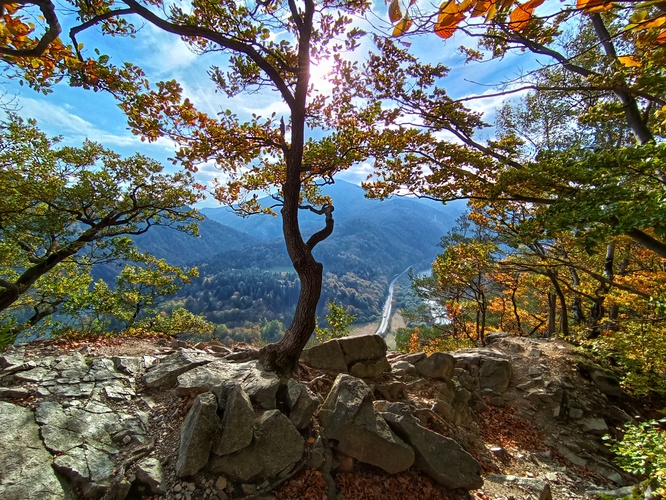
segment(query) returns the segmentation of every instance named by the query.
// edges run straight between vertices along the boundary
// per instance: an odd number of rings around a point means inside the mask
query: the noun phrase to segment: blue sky
[[[95,47],[110,55],[112,62],[119,64],[125,59],[142,67],[151,81],[176,79],[184,89],[184,95],[190,98],[202,111],[213,114],[228,108],[241,117],[256,113],[266,116],[274,111],[279,115],[286,112],[286,105],[280,101],[275,93],[243,95],[230,100],[222,94],[214,92],[213,84],[208,80],[206,69],[220,57],[215,54],[195,55],[179,38],[146,24],[134,39],[108,39],[90,34],[79,34],[79,41],[84,44],[84,52]],[[9,81],[3,88],[10,95],[18,94],[19,115],[37,119],[39,126],[49,134],[63,136],[65,144],[77,145],[87,138],[125,155],[141,152],[167,164],[167,159],[173,155],[175,144],[163,138],[153,143],[145,143],[128,131],[124,115],[111,95],[68,87],[66,83],[57,84],[50,95],[44,96],[25,87],[19,87],[16,81]],[[428,36],[408,38],[412,52],[428,62],[443,63],[452,69],[443,84],[451,96],[455,98],[494,92],[493,88],[486,85],[499,83],[535,66],[533,57],[510,55],[501,60],[465,65],[463,56],[457,49],[465,40],[462,34],[456,34],[452,39],[444,41],[432,34]],[[484,113],[486,121],[493,122],[493,109],[504,99],[491,98],[470,102],[470,107]],[[387,29],[385,3],[376,0],[370,20],[373,25]],[[359,165],[339,177],[350,182],[360,183],[370,169],[370,165]],[[200,182],[207,183],[220,173],[211,165],[204,165],[197,175]],[[312,70],[318,88],[325,90],[328,84],[321,79],[323,68]],[[217,202],[210,200],[203,205],[217,207]],[[68,20],[64,18],[65,34],[68,29]],[[362,53],[367,53],[368,43]]]

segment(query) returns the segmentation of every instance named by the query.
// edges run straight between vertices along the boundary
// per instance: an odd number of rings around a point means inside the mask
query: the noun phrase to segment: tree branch
[[[10,1],[2,0],[0,5],[11,3],[28,4],[38,5],[46,22],[49,27],[35,47],[31,49],[13,49],[6,47],[0,47],[0,54],[3,54],[16,57],[37,57],[42,56],[45,51],[48,47],[60,34],[62,29],[56,14],[54,5],[48,0],[24,0]]]

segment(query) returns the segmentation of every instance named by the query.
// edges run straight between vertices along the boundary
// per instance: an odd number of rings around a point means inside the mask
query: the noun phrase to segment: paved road
[[[392,302],[393,296],[394,286],[397,280],[408,271],[412,267],[410,266],[403,271],[394,278],[389,285],[388,296],[384,306],[383,313],[379,328],[376,332],[377,335],[385,335],[391,315]]]

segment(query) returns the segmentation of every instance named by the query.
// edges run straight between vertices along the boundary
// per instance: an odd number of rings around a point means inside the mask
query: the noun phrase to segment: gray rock
[[[481,465],[455,441],[434,432],[420,425],[418,419],[411,414],[407,403],[391,403],[384,401],[376,401],[375,407],[389,424],[393,431],[397,434],[414,449],[416,456],[415,465],[433,479],[447,488],[454,489],[462,488],[468,490],[480,488],[483,484]]]
[[[145,363],[143,357],[123,356],[115,356],[111,358],[116,371],[132,376],[137,377],[145,370]]]
[[[166,479],[162,465],[159,460],[153,457],[149,457],[142,460],[137,463],[135,473],[137,479],[148,486],[152,494],[157,495],[162,495],[166,493],[166,487],[165,489]]]
[[[66,477],[82,490],[85,498],[99,498],[107,492],[111,485],[110,478],[115,466],[114,461],[104,452],[87,444],[69,450],[64,454],[56,457],[53,461],[53,468]]]
[[[235,453],[223,456],[213,456],[207,468],[211,472],[225,475],[239,481],[248,482],[275,477],[284,470],[288,470],[302,458],[305,444],[303,438],[286,416],[277,410],[270,410],[263,413],[258,420],[252,444]]]
[[[415,362],[414,365],[418,372],[423,377],[444,380],[451,380],[455,366],[455,359],[449,354],[440,352],[436,352],[427,357]]]
[[[287,383],[287,387],[286,400],[289,411],[289,419],[296,428],[300,430],[307,428],[309,425],[312,417],[321,403],[321,398],[310,390],[307,386],[301,384],[290,378]]]
[[[220,431],[215,438],[212,450],[216,455],[223,455],[235,452],[244,448],[250,444],[253,436],[255,415],[250,399],[238,384],[230,386],[215,386],[212,391],[217,398],[219,407],[223,409],[223,413]]]
[[[482,389],[491,389],[500,394],[504,392],[509,386],[511,380],[512,370],[511,364],[507,359],[489,358],[482,359],[479,372],[479,387]]]
[[[151,367],[144,376],[144,381],[147,387],[155,388],[172,386],[176,381],[178,376],[199,366],[208,364],[217,358],[201,352],[190,349],[182,349],[165,358],[158,364]]]
[[[406,394],[405,393],[406,386],[403,382],[397,381],[392,381],[385,384],[378,384],[374,387],[376,391],[383,396],[383,399],[394,401],[399,399]]]
[[[601,436],[608,434],[609,430],[607,425],[603,418],[586,418],[577,422],[583,432]]]
[[[594,369],[589,373],[593,382],[602,393],[614,397],[622,397],[622,390],[619,381],[615,375],[610,372],[599,369]]]
[[[176,471],[177,476],[182,477],[193,475],[204,467],[208,461],[214,436],[218,429],[219,421],[217,414],[218,405],[215,395],[211,393],[203,393],[197,397],[181,428],[181,436]]]
[[[575,419],[579,419],[583,417],[584,416],[584,412],[582,409],[578,408],[569,408],[569,412],[568,413],[570,418]]]
[[[387,346],[385,341],[380,335],[359,335],[361,336],[346,337],[337,339],[342,349],[347,367],[351,367],[356,363],[360,361],[377,361],[386,358]]]
[[[535,478],[525,478],[513,476],[508,476],[497,474],[489,474],[487,480],[495,483],[516,485],[522,489],[527,490],[530,494],[529,498],[534,498],[538,500],[552,500],[552,495],[550,485],[545,481]]]
[[[280,383],[280,379],[275,373],[265,371],[262,365],[256,361],[251,361],[240,363],[233,363],[222,360],[217,360],[202,366],[199,366],[177,377],[176,395],[184,396],[198,394],[209,391],[214,387],[231,382],[238,383],[252,400],[264,409],[274,409],[276,405],[276,396]]]
[[[392,364],[402,361],[405,361],[413,365],[415,363],[426,357],[428,355],[424,352],[418,352],[416,353],[410,353],[401,355],[394,358],[391,361]]]
[[[358,378],[374,378],[391,369],[391,366],[385,357],[380,359],[372,361],[363,361],[357,362],[350,367],[350,374]]]
[[[0,387],[0,398],[15,399],[21,399],[30,396],[31,391],[27,389],[16,387]]]
[[[44,500],[60,500],[65,498],[65,493],[51,466],[52,456],[44,447],[39,435],[39,427],[35,422],[33,413],[30,409],[21,407],[7,402],[0,401],[0,429],[2,429],[2,449],[12,451],[8,453],[0,453],[0,498],[7,499]]]
[[[395,362],[391,364],[392,373],[397,375],[412,376],[417,376],[418,372],[413,364],[405,360],[400,360]]]
[[[319,412],[322,434],[326,439],[335,440],[337,450],[362,462],[377,466],[390,473],[397,473],[407,469],[414,463],[414,451],[393,433],[386,422],[372,406],[373,396],[368,386],[361,380],[346,374],[339,374]]]
[[[339,373],[346,373],[348,369],[344,354],[338,341],[334,339],[304,350],[301,354],[300,359],[307,364],[317,369]]]

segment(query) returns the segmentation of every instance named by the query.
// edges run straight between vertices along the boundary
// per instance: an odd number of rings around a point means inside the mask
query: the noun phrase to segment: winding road
[[[410,266],[396,276],[391,282],[389,286],[388,292],[388,296],[383,309],[383,313],[379,328],[376,332],[376,335],[380,335],[384,336],[386,333],[391,315],[393,293],[395,284],[397,280],[409,270],[413,266]]]

